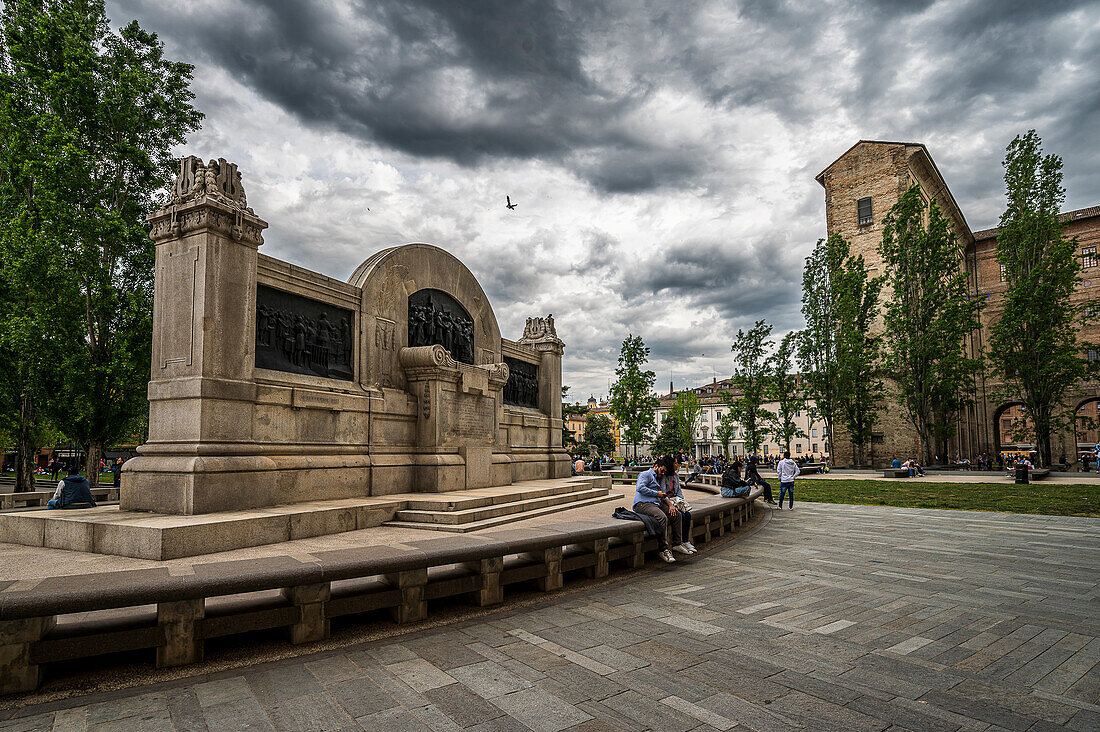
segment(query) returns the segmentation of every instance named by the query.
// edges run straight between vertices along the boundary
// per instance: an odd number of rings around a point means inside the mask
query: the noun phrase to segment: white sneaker
[[[684,545],[689,549],[692,554],[694,554],[698,553],[698,551],[694,545],[690,542],[685,542]]]
[[[692,552],[687,548],[686,544],[682,543],[681,544],[674,546],[672,550],[676,552],[681,554],[690,555]]]
[[[673,563],[676,561],[671,552],[667,550],[660,551],[658,555],[661,559],[667,563]]]

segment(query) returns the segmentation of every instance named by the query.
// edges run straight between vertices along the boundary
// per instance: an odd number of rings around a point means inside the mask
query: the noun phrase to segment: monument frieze
[[[518,359],[506,356],[503,361],[509,366],[509,377],[503,391],[504,404],[538,409],[539,405],[538,400],[538,366]]]
[[[256,313],[256,366],[261,368],[349,381],[354,378],[353,357],[353,334],[354,314],[349,310],[263,285],[258,285]]]

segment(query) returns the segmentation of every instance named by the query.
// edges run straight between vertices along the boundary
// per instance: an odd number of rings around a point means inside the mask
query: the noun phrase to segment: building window
[[[769,455],[769,447],[767,444],[763,445],[763,454],[765,455]]]
[[[818,450],[818,444],[816,443],[812,443],[811,453],[816,453]]]
[[[797,418],[801,417],[801,413],[800,411],[796,411],[794,417]]]
[[[1006,279],[1006,267],[1003,263],[999,265],[1000,281],[1005,283]]]
[[[800,453],[802,452],[801,447],[801,443],[796,443],[796,453]]]
[[[868,197],[857,200],[857,206],[858,226],[870,225],[873,221],[872,206],[872,199]]]
[[[871,440],[872,444],[884,444],[884,433],[872,433]]]
[[[722,418],[722,413],[723,412],[719,411],[715,413],[715,417],[717,420],[721,420]]]
[[[811,431],[811,437],[818,437],[818,432],[817,428],[812,428]],[[816,452],[816,447],[815,450]]]
[[[1082,268],[1092,268],[1097,266],[1096,246],[1091,246],[1089,247],[1084,247],[1082,251]]]
[[[1094,349],[1089,349],[1087,355],[1088,361],[1092,362],[1098,360],[1098,352]]]

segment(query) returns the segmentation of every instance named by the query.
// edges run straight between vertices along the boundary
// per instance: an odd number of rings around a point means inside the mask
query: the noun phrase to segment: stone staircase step
[[[561,504],[519,513],[514,513],[461,524],[448,524],[397,520],[386,522],[382,525],[389,526],[429,530],[453,533],[466,533],[498,526],[576,508],[617,500],[622,497],[617,494],[608,494],[565,504]]]
[[[487,506],[511,503],[528,498],[538,498],[575,492],[579,490],[593,488],[593,481],[583,479],[575,481],[519,490],[498,488],[435,494],[418,494],[407,499],[407,508],[411,510],[434,511],[459,511]]]
[[[569,504],[595,497],[608,495],[608,488],[584,488],[566,493],[557,493],[550,495],[532,498],[526,497],[513,501],[457,510],[443,511],[404,509],[397,511],[395,520],[425,523],[459,524],[472,522],[564,504]]]

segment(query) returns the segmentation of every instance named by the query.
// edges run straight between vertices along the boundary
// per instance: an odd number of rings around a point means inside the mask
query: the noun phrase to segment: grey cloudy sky
[[[623,337],[640,333],[650,347],[659,390],[729,375],[733,334],[763,317],[780,333],[798,327],[802,259],[825,230],[823,193],[813,176],[860,138],[925,142],[974,230],[996,225],[1003,199],[1001,158],[1012,136],[1035,127],[1048,150],[1065,158],[1066,209],[1100,204],[1100,3],[1051,0],[821,2],[461,0],[187,0],[112,0],[108,10],[116,25],[134,18],[163,39],[171,56],[194,64],[197,105],[208,118],[180,152],[238,161],[252,207],[271,224],[263,251],[342,279],[379,248],[415,241],[436,243],[462,259],[485,286],[506,337],[518,338],[526,317],[551,312],[567,345],[564,377],[576,399],[605,395]],[[514,212],[503,207],[506,194],[519,204]]]

